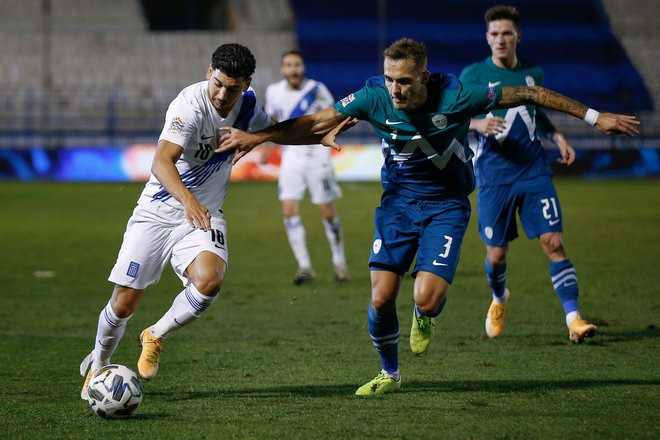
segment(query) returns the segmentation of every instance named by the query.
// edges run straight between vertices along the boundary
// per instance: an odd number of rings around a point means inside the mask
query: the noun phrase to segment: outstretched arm
[[[284,121],[258,132],[252,133],[245,132],[232,127],[222,127],[228,132],[218,139],[219,147],[214,151],[222,152],[234,149],[237,151],[237,160],[258,145],[265,142],[272,142],[287,145],[305,145],[319,143],[339,149],[338,145],[334,141],[335,136],[351,125],[348,117],[338,112],[331,106],[321,111],[310,115],[306,115]]]
[[[502,87],[502,96],[496,107],[501,108],[508,108],[526,104],[533,104],[562,112],[584,120],[594,126],[600,131],[608,135],[619,134],[633,135],[638,134],[639,121],[633,116],[608,113],[599,113],[579,102],[551,90],[538,86],[529,87]]]

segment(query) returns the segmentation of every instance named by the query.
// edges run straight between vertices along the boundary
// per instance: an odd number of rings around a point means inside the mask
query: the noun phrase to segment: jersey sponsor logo
[[[404,121],[391,121],[388,119],[387,118],[385,122],[387,126],[388,125],[395,125],[400,124]]]
[[[340,100],[343,107],[345,107],[353,101],[355,100],[355,96],[353,93]]]
[[[432,260],[434,261],[432,262],[433,266],[448,266],[448,264],[444,263],[437,262],[436,260]]]
[[[174,117],[171,122],[169,129],[168,127],[168,132],[173,133],[181,134],[182,131],[185,126],[185,121],[179,117]]]
[[[373,244],[373,252],[374,254],[378,254],[381,248],[382,244],[382,240],[380,239],[376,239]]]
[[[535,86],[535,81],[533,77],[529,75],[528,74],[525,78],[526,85],[532,87],[530,86]]]
[[[214,136],[213,135],[209,136],[202,135],[201,138],[201,140],[205,140],[212,139]]]
[[[446,128],[448,123],[447,118],[445,115],[441,114],[437,114],[433,116],[431,120],[434,126],[438,128],[438,129],[442,129]]]
[[[560,221],[560,219],[557,219],[553,220],[549,220],[549,224],[550,226],[554,226],[556,224]]]
[[[136,262],[132,261],[131,261],[128,268],[127,275],[133,278],[136,278],[140,267],[140,264]]]
[[[488,82],[488,88],[493,88],[501,84],[501,81],[496,81],[498,82]]]

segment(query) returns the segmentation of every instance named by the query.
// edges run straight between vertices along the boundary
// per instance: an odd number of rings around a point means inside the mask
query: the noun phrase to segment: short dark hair
[[[384,50],[383,54],[385,58],[389,58],[393,60],[412,59],[415,65],[419,67],[423,70],[426,70],[428,59],[427,51],[425,45],[421,42],[416,41],[410,38],[402,38],[397,40]]]
[[[498,5],[488,9],[485,14],[484,17],[487,29],[491,21],[502,20],[508,20],[512,21],[515,27],[519,32],[520,28],[520,14],[518,10],[515,6],[505,5]]]
[[[300,57],[304,62],[304,57],[302,52],[294,49],[295,50],[291,50],[284,52],[281,56],[281,62],[286,56],[293,55]]]
[[[220,45],[213,54],[211,65],[213,69],[218,69],[226,75],[232,78],[236,78],[240,77],[249,78],[253,75],[256,67],[256,59],[248,48],[239,44],[233,43]]]

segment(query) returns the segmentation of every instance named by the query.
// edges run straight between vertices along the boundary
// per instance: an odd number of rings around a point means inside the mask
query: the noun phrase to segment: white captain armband
[[[583,119],[587,123],[592,126],[594,126],[595,125],[600,114],[599,112],[591,108],[589,108],[586,113]]]

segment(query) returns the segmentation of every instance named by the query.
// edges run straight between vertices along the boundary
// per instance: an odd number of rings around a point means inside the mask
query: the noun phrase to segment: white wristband
[[[589,125],[594,126],[596,123],[600,114],[599,112],[591,108],[589,108],[586,113],[584,117],[584,121],[588,123]]]

